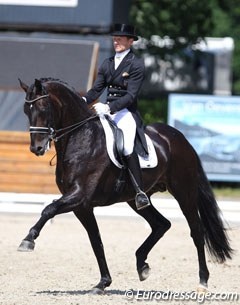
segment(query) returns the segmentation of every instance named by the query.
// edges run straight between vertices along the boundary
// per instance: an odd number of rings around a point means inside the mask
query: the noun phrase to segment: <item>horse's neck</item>
[[[75,130],[79,130],[79,128],[83,129],[88,119],[92,117],[93,113],[88,107],[84,100],[80,99],[82,98],[72,93],[68,95],[59,93],[58,97],[61,102],[62,106],[59,110],[61,112],[60,115],[55,122],[58,126],[54,125],[56,129],[63,129],[63,134],[66,133],[62,138],[62,145],[58,146],[60,151],[67,145],[68,139],[73,133]]]
[[[84,120],[91,116],[91,112],[81,99],[79,98],[75,101],[72,96],[71,98],[66,101],[63,101],[63,107],[61,115],[61,127],[66,127],[75,124]]]
[[[103,129],[99,119],[95,117],[84,124],[68,134],[62,137],[59,141],[55,142],[55,147],[57,155],[57,171],[60,176],[62,175],[64,170],[63,167],[64,161],[69,160],[74,160],[77,154],[80,161],[82,158],[86,163],[86,158],[93,158],[92,154],[93,150],[97,156],[99,154],[98,152],[102,146],[96,143],[104,143],[104,137],[105,137]],[[95,140],[97,136],[97,141]]]
[[[57,111],[61,113],[60,117],[56,118],[58,122],[58,128],[65,127],[69,125],[74,124],[85,119],[90,116],[91,116],[91,112],[86,104],[78,93],[63,84],[54,82],[50,82],[46,85],[48,92],[54,96],[58,102],[58,107],[62,107]]]

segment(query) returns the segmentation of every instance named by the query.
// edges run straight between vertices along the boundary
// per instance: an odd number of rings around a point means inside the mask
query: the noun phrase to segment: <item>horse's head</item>
[[[30,150],[38,156],[43,155],[49,149],[54,130],[53,129],[53,117],[51,109],[53,106],[50,100],[50,96],[46,89],[40,80],[35,79],[35,83],[29,86],[24,83],[19,79],[20,85],[22,89],[26,92],[26,95],[24,107],[24,111],[27,116],[29,120],[30,126],[30,135],[31,139]]]
[[[31,141],[30,150],[38,156],[43,155],[50,147],[51,140],[57,141],[63,137],[65,137],[96,116],[76,90],[64,82],[51,78],[41,78],[40,80],[36,79],[32,85],[28,86],[19,79],[20,85],[21,87],[26,93],[24,108],[24,112],[28,117],[30,125],[30,133]]]

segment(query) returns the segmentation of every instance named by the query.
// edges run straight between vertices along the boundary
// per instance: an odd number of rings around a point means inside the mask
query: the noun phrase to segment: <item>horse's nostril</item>
[[[31,152],[37,155],[42,155],[44,152],[44,150],[42,146],[31,146],[30,149]]]
[[[40,146],[38,146],[36,150],[39,152],[40,151],[44,148]]]

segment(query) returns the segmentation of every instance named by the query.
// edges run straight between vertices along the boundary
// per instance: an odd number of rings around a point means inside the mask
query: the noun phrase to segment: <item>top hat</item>
[[[134,39],[134,41],[138,40],[138,36],[136,35],[135,34],[135,30],[133,26],[132,25],[122,24],[115,24],[113,28],[113,30],[111,34],[113,36],[124,36],[129,37]]]

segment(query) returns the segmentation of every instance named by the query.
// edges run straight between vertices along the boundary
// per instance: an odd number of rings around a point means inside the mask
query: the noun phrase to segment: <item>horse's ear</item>
[[[36,93],[40,93],[41,95],[42,89],[42,84],[40,80],[36,79],[35,80]]]
[[[27,91],[29,87],[29,86],[22,82],[20,78],[18,78],[21,88],[26,92],[27,92]]]

